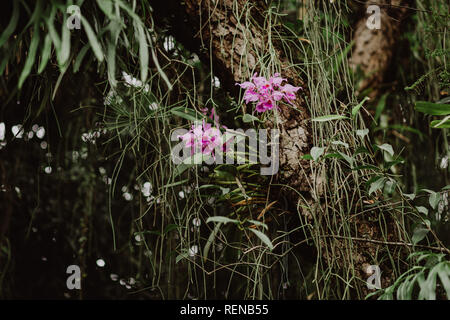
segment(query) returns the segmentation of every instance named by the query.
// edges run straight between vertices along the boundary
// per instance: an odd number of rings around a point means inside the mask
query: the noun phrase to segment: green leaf
[[[360,166],[356,166],[351,169],[354,170],[369,170],[380,171],[380,168],[377,167],[373,165],[362,165]]]
[[[100,8],[110,20],[114,18],[112,14],[113,4],[111,0],[96,0],[98,5]]]
[[[361,130],[356,130],[356,134],[362,138],[363,138],[369,133],[369,129],[363,129]]]
[[[349,148],[349,145],[347,143],[340,141],[332,141],[332,144],[335,145],[340,145],[346,148]]]
[[[272,243],[268,237],[263,233],[258,230],[250,228],[248,229],[253,232],[262,242],[268,246],[270,250],[273,250],[274,247]]]
[[[85,16],[81,16],[81,21],[85,30],[90,44],[98,61],[101,62],[103,61],[104,57],[100,44],[97,39],[97,37],[86,18],[83,17]]]
[[[408,275],[398,287],[397,292],[397,299],[400,300],[411,300],[413,287],[414,287],[414,274],[410,275]]]
[[[441,129],[446,128],[450,128],[450,116],[446,116],[444,119],[440,120],[433,120],[430,124],[432,128],[437,128]]]
[[[207,241],[204,247],[203,254],[203,258],[206,262],[210,247],[214,240],[222,225],[222,223],[220,222],[216,224]]]
[[[369,194],[370,195],[374,192],[381,189],[384,185],[387,179],[385,177],[381,177],[375,181],[370,185]]]
[[[116,65],[114,64],[116,63],[115,59],[116,51],[115,46],[111,40],[110,40],[107,45],[107,60],[108,80],[112,87],[115,87],[117,83],[115,76]]]
[[[71,33],[69,29],[67,28],[66,24],[62,24],[62,29],[61,46],[58,53],[57,58],[60,69],[63,69],[70,56],[70,50],[71,44],[70,39]],[[63,20],[66,21],[66,15],[64,15]]]
[[[260,226],[267,230],[268,230],[268,226],[265,223],[255,220],[250,219],[246,221],[248,221],[248,222],[253,224],[257,226]]]
[[[328,121],[344,119],[348,119],[348,117],[340,115],[324,115],[326,116],[322,116],[315,118],[311,119],[312,121],[319,122],[324,122]]]
[[[136,23],[139,45],[139,57],[140,63],[141,77],[141,81],[144,82],[146,81],[148,73],[148,68],[149,58],[148,45],[146,39],[146,35],[142,26],[140,23]]]
[[[412,242],[414,245],[418,243],[425,238],[429,231],[429,230],[423,227],[419,226],[414,229],[412,238]]]
[[[429,202],[430,206],[435,210],[440,200],[440,194],[436,192],[434,192],[430,194],[429,198]]]
[[[168,88],[168,91],[171,91],[173,88],[173,86],[169,79],[167,75],[161,67],[160,65],[156,54],[154,48],[151,48],[152,58],[153,61],[157,69],[159,74],[162,78],[166,84]],[[151,42],[150,43],[151,45]]]
[[[52,43],[51,38],[49,34],[47,34],[44,41],[44,45],[42,50],[41,59],[38,70],[38,74],[41,74],[45,68],[47,64],[50,57],[51,51],[51,45]]]
[[[87,43],[80,51],[74,62],[73,67],[73,72],[75,73],[79,71],[81,64],[81,63],[83,60],[83,59],[90,47],[89,43],[88,45]]]
[[[7,64],[9,60],[10,54],[9,52],[6,52],[1,61],[0,66],[0,76],[2,76]]]
[[[370,153],[367,149],[367,148],[360,146],[355,150],[355,151],[354,155],[357,156],[355,155],[362,154],[370,154]]]
[[[337,153],[340,154],[350,165],[350,167],[353,167],[353,160],[354,160],[353,158],[349,156],[344,153],[340,152]]]
[[[166,184],[160,188],[170,188],[180,185],[184,184],[189,181],[189,179],[185,179],[183,180],[178,181],[168,184]]]
[[[341,154],[337,153],[329,153],[325,155],[324,154],[324,159],[333,158],[340,159],[344,159],[344,158]],[[311,158],[312,160],[312,157]]]
[[[423,271],[419,273],[417,277],[417,281],[419,285],[420,289],[418,297],[418,300],[422,300],[426,299],[426,296],[428,296],[426,282],[424,275],[424,273]]]
[[[414,193],[409,194],[403,193],[404,196],[410,200],[414,200],[416,196]]]
[[[394,151],[391,145],[389,144],[381,144],[383,145],[379,145],[378,148],[387,152],[392,156],[394,156]]]
[[[18,86],[19,90],[22,86],[24,82],[30,73],[32,68],[33,67],[36,56],[36,52],[38,47],[40,37],[39,34],[39,26],[35,25],[33,32],[33,36],[31,41],[30,46],[25,64],[20,76],[18,84]]]
[[[428,300],[436,300],[436,285],[437,271],[434,267],[429,273],[427,278],[425,282],[425,289],[426,287],[425,298]]]
[[[19,18],[19,1],[13,1],[13,10],[12,14],[11,19],[7,27],[5,28],[0,37],[0,47],[4,46],[3,45],[8,39],[14,31],[16,28]]]
[[[447,300],[450,300],[450,281],[449,277],[450,273],[450,264],[448,261],[444,261],[435,266],[435,270],[436,269],[442,284],[447,296]]]
[[[415,109],[420,112],[430,115],[449,115],[450,113],[450,105],[448,104],[440,104],[429,102],[421,101],[417,101],[415,105]]]
[[[365,101],[369,100],[370,98],[366,96],[358,105],[352,108],[352,117],[355,117],[358,113],[360,109],[363,105]]]
[[[428,215],[428,209],[422,206],[416,206],[416,210],[417,209],[419,213],[421,213],[425,215]]]
[[[47,27],[54,46],[56,51],[56,53],[58,56],[61,48],[61,40],[58,33],[57,33],[53,23],[55,17],[56,9],[55,5],[54,7],[53,5],[51,13],[49,17],[46,21]]]
[[[233,223],[238,224],[239,222],[238,220],[227,218],[229,217],[219,216],[215,216],[213,217],[209,217],[206,222],[206,223],[213,222],[217,222],[225,224],[228,223]]]
[[[384,165],[385,170],[386,170],[398,164],[403,164],[404,162],[404,160],[395,160],[393,161],[386,161]]]
[[[235,181],[235,176],[231,173],[227,171],[217,169],[214,169],[214,176],[217,180],[228,181]]]
[[[317,147],[313,147],[310,152],[310,154],[313,160],[316,161],[324,152],[325,148]]]
[[[170,224],[166,226],[163,232],[163,234],[165,234],[170,233],[168,232],[178,229],[176,228],[180,228],[180,226],[175,224]]]
[[[189,257],[189,253],[188,252],[184,252],[180,254],[176,257],[175,262],[176,264],[183,259],[185,259]]]
[[[382,113],[385,108],[386,104],[386,100],[388,95],[386,92],[380,99],[376,107],[376,109],[374,119],[375,122],[379,122],[378,121]]]
[[[175,115],[188,120],[191,121],[199,121],[200,114],[197,112],[195,110],[183,107],[178,107],[170,109],[170,112]]]
[[[395,188],[397,184],[395,181],[396,180],[388,179],[389,180],[385,182],[384,188],[384,192],[388,194],[392,194],[395,190]]]
[[[247,123],[255,121],[259,121],[259,119],[258,118],[254,116],[249,114],[245,114],[242,119],[243,119],[243,122]]]

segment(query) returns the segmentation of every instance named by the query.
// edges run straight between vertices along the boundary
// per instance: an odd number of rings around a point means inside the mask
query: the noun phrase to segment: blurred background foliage
[[[170,160],[170,134],[177,127],[187,128],[191,120],[202,117],[201,108],[215,108],[223,124],[238,128],[251,127],[239,114],[239,105],[223,87],[208,64],[174,38],[164,25],[153,22],[153,10],[149,2],[119,0],[75,1],[66,0],[38,1],[15,0],[1,2],[0,39],[0,123],[4,124],[4,136],[0,142],[0,209],[1,213],[0,298],[7,298],[205,299],[210,298],[365,298],[361,293],[349,293],[345,283],[334,287],[319,271],[317,250],[306,234],[311,222],[292,214],[293,205],[281,194],[281,188],[259,174],[258,166],[175,166]],[[445,275],[450,274],[447,254],[425,252],[426,247],[449,247],[450,239],[448,196],[448,128],[434,129],[430,122],[448,116],[416,111],[418,100],[446,106],[450,102],[449,39],[449,5],[446,1],[416,0],[407,17],[381,92],[362,107],[369,115],[365,121],[371,140],[377,145],[394,145],[395,159],[387,152],[371,153],[377,172],[383,171],[394,183],[379,186],[386,201],[399,201],[417,214],[406,222],[414,244],[421,243],[409,259],[399,262],[398,281],[382,293],[381,298],[437,298],[449,296]],[[310,38],[312,28],[304,1],[284,0],[271,2],[280,24],[306,45],[328,39],[328,31],[340,40],[338,61],[345,61],[351,47],[352,29],[365,11],[360,1],[318,1],[316,23],[324,33],[314,39]],[[344,62],[331,71],[336,73],[333,92],[348,103],[363,101],[368,92],[358,92],[359,75],[350,72]],[[264,224],[258,230],[265,232],[265,224],[270,224],[269,239],[281,249],[270,254],[251,234],[258,216],[265,213]],[[82,290],[67,290],[65,269],[72,264],[80,265],[83,274]],[[293,51],[306,76],[315,70],[307,62],[319,56],[315,48]],[[81,29],[69,30],[64,25],[72,13],[66,9],[74,3],[81,8]],[[233,223],[206,223],[213,216],[231,216]],[[374,180],[367,179],[363,193],[371,196]],[[421,292],[422,277],[431,281],[427,291]],[[330,54],[328,46],[322,45],[320,55]],[[384,203],[376,199],[369,204],[382,207]],[[427,277],[432,271],[441,277]],[[394,296],[400,286],[403,293]]]

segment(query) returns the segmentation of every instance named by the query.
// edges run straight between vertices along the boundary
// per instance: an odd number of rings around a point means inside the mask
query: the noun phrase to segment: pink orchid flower
[[[289,84],[285,84],[282,88],[281,86],[281,92],[284,93],[284,96],[289,103],[293,103],[291,102],[296,99],[296,95],[294,94],[302,87],[295,87]]]
[[[200,153],[214,157],[216,148],[220,148],[222,152],[226,152],[232,139],[228,140],[227,142],[223,143],[223,137],[221,132],[219,129],[219,118],[213,109],[209,118],[213,120],[216,126],[213,127],[212,124],[208,123],[203,119],[201,124],[197,123],[191,126],[191,129],[185,134],[177,137],[185,141],[187,147],[191,147],[191,155],[194,155],[196,153]],[[203,109],[202,111],[206,116],[207,110]]]
[[[255,73],[251,78],[251,82],[247,81],[242,83],[237,83],[241,88],[245,89],[244,98],[245,103],[257,102],[255,110],[261,113],[277,107],[277,102],[284,99],[286,102],[291,104],[296,98],[296,92],[302,87],[295,87],[287,83],[282,85],[283,81],[287,81],[287,79],[281,77],[279,73],[276,73],[267,80],[266,78]]]

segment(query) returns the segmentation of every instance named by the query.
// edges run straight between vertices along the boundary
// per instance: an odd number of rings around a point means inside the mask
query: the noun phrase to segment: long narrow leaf
[[[4,44],[14,31],[16,28],[18,22],[19,16],[19,1],[13,1],[13,10],[10,22],[6,28],[2,33],[0,37],[0,48]]]
[[[44,41],[44,45],[42,51],[40,64],[39,65],[38,74],[42,73],[46,66],[50,57],[51,51],[51,47],[52,43],[51,38],[49,34],[47,34]]]
[[[90,44],[98,61],[101,62],[103,61],[104,57],[100,44],[97,39],[97,37],[90,25],[88,21],[82,16],[81,17],[81,21],[85,30]]]
[[[265,234],[258,230],[249,228],[251,229],[248,229],[253,232],[262,242],[268,246],[270,250],[273,250],[274,247],[272,243],[268,237]]]
[[[33,36],[31,42],[27,57],[25,64],[19,79],[18,86],[19,90],[21,88],[24,82],[30,73],[32,68],[34,64],[35,59],[40,37],[39,32],[39,28],[36,24],[33,31]]]

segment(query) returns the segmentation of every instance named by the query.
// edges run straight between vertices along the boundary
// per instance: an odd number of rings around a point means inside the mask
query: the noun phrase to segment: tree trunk
[[[368,89],[372,90],[367,94],[372,98],[377,96],[384,77],[389,67],[394,52],[396,48],[395,45],[400,34],[402,22],[406,15],[407,11],[406,6],[409,1],[401,0],[367,0],[365,8],[376,4],[380,9],[380,29],[371,29],[366,25],[369,17],[369,13],[362,18],[357,24],[354,36],[354,43],[353,53],[350,61],[350,65],[354,71],[360,70],[362,74],[362,78],[357,87],[359,92]]]

